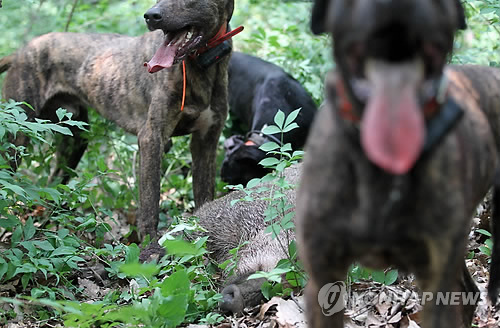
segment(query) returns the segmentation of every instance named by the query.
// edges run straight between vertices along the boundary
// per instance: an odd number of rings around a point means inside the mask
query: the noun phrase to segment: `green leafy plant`
[[[30,162],[28,153],[25,145],[17,145],[12,142],[10,136],[15,137],[22,134],[30,138],[33,144],[29,146],[45,144],[50,146],[50,137],[57,133],[72,135],[68,126],[84,127],[84,123],[71,120],[72,115],[61,108],[57,112],[60,123],[52,123],[46,120],[36,119],[31,122],[21,106],[27,104],[12,102],[0,104],[0,150],[5,156],[0,158],[0,227],[13,232],[10,239],[11,247],[0,255],[0,280],[8,280],[20,275],[23,287],[26,288],[29,282],[37,283],[36,273],[41,273],[44,279],[54,276],[57,281],[64,278],[64,274],[77,268],[79,262],[84,260],[80,257],[78,241],[70,234],[68,229],[53,231],[49,228],[39,229],[35,227],[34,217],[43,213],[46,209],[57,211],[62,203],[65,188],[53,187],[41,187],[33,183],[28,177],[17,171],[12,171],[9,162],[15,162],[19,164],[21,159]],[[41,290],[33,293],[39,294]]]
[[[229,276],[234,275],[235,270],[237,266],[237,264],[239,260],[240,259],[239,254],[240,249],[246,246],[246,245],[250,242],[246,241],[245,242],[241,242],[236,248],[229,250],[229,253],[232,257],[228,259],[222,263],[219,264],[218,267],[223,270],[225,276]]]
[[[492,235],[489,231],[482,229],[477,229],[476,232],[488,237],[485,241],[483,245],[479,247],[480,252],[485,255],[489,257],[488,262],[490,262],[492,253],[493,245]]]
[[[331,42],[329,36],[313,36],[310,30],[310,17],[311,3],[304,1],[286,1],[274,0],[266,1],[240,0],[235,7],[235,12],[232,19],[233,26],[245,25],[245,30],[239,37],[234,39],[236,49],[268,60],[282,67],[296,78],[309,92],[318,104],[323,100],[323,83],[324,75],[333,65],[331,59]]]
[[[394,284],[397,280],[398,276],[398,269],[378,270],[373,270],[362,266],[358,264],[352,264],[348,272],[348,277],[347,281],[352,282],[367,281],[372,280],[378,283],[385,285],[390,285]]]
[[[0,104],[0,148],[5,156],[0,158],[0,218],[0,228],[11,232],[10,248],[0,254],[0,281],[6,282],[19,277],[23,289],[30,287],[30,296],[3,300],[21,307],[39,307],[38,312],[49,318],[54,318],[65,312],[63,319],[68,326],[90,327],[96,324],[109,325],[122,321],[125,313],[127,322],[149,322],[152,327],[174,327],[183,322],[202,318],[209,322],[221,321],[218,315],[208,313],[217,303],[218,298],[210,277],[200,259],[206,252],[204,245],[206,240],[201,240],[187,248],[176,241],[165,241],[173,256],[159,265],[139,265],[138,260],[140,251],[137,245],[104,244],[102,248],[97,248],[105,233],[110,233],[111,227],[105,220],[113,215],[106,208],[98,209],[95,205],[101,197],[88,191],[95,185],[90,181],[97,177],[111,174],[109,169],[94,176],[75,177],[68,185],[58,185],[54,187],[41,187],[24,174],[24,166],[13,172],[8,162],[15,161],[24,165],[38,167],[32,156],[34,149],[46,149],[53,154],[52,140],[56,133],[71,135],[69,128],[73,126],[84,128],[84,123],[71,120],[71,114],[61,109],[57,111],[59,123],[39,119],[29,120],[21,105],[29,106],[23,103],[10,102]],[[64,300],[73,298],[80,292],[71,280],[89,258],[96,258],[103,262],[109,278],[125,279],[130,276],[141,275],[137,279],[139,288],[138,292],[122,293],[110,292],[102,302],[75,304]],[[21,133],[30,139],[29,147],[14,144],[9,136],[20,137]],[[202,282],[196,292],[189,288],[188,277]],[[87,233],[96,236],[93,246],[82,239]],[[170,274],[169,278],[160,282],[157,276]],[[38,171],[49,174],[50,161],[46,161],[48,168]],[[80,212],[81,208],[92,209],[90,213]],[[172,286],[183,286],[183,289],[172,289]],[[151,293],[150,297],[143,297],[147,293]]]
[[[302,288],[305,284],[305,276],[297,257],[296,244],[294,239],[295,233],[295,226],[293,220],[295,214],[294,207],[287,198],[285,191],[297,187],[288,183],[284,175],[284,170],[288,167],[302,159],[303,151],[292,151],[291,144],[283,144],[283,135],[299,126],[294,122],[300,111],[299,109],[292,111],[287,118],[283,111],[278,110],[274,118],[274,125],[268,125],[261,131],[266,135],[279,134],[281,145],[273,141],[265,143],[258,148],[266,152],[269,156],[262,160],[259,164],[274,171],[264,177],[250,180],[245,188],[241,185],[229,187],[240,190],[246,194],[242,199],[233,200],[232,204],[239,201],[253,201],[255,196],[263,192],[269,191],[268,201],[269,205],[264,214],[268,225],[264,232],[271,234],[272,238],[278,238],[279,245],[282,249],[284,254],[288,254],[287,258],[280,261],[275,269],[268,272],[258,272],[251,275],[248,279],[266,278],[267,282],[263,284],[262,289],[264,296],[268,299],[276,295],[288,295],[295,288]],[[237,251],[233,250],[233,258],[227,262],[235,266]],[[282,286],[282,276],[287,282],[292,288]],[[262,182],[267,184],[259,186]]]
[[[496,66],[500,59],[499,47],[500,43],[500,9],[498,1],[492,0],[468,0],[463,2],[466,10],[468,29],[460,33],[455,43],[456,50],[453,56],[453,62],[462,64],[471,63]]]

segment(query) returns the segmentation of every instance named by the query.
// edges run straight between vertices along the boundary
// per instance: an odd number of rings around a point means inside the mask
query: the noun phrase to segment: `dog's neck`
[[[232,49],[231,45],[225,42],[243,30],[243,26],[240,26],[234,30],[227,32],[229,25],[226,21],[219,29],[215,36],[208,41],[206,45],[196,50],[193,54],[188,57],[196,62],[203,70],[223,59],[227,55],[231,53]],[[186,63],[184,59],[182,62],[182,70],[183,80],[181,104],[180,110],[183,111],[185,103],[187,83],[186,78]]]
[[[233,37],[243,31],[244,27],[240,26],[233,30],[227,32],[229,25],[228,23],[224,23],[219,29],[215,36],[208,41],[206,45],[196,50],[195,54],[191,55],[194,57],[198,56],[206,52],[211,49],[215,48],[227,40],[231,39]]]
[[[435,96],[430,99],[422,108],[426,124],[426,138],[425,143],[421,157],[430,152],[455,125],[463,115],[463,110],[454,100],[450,95],[448,91],[449,87],[449,82],[445,71],[442,76],[441,80],[436,89]],[[339,115],[346,121],[351,123],[355,128],[358,134],[361,121],[362,109],[357,108],[350,99],[347,89],[342,78],[336,76],[335,78],[327,80],[330,89],[334,90],[333,95]]]
[[[356,108],[352,101],[351,101],[342,78],[337,78],[335,84],[335,94],[337,98],[337,104],[340,114],[343,118],[356,124],[360,124],[361,119],[360,115],[363,111],[357,108]],[[424,116],[427,121],[432,120],[438,113],[447,99],[448,93],[448,80],[445,74],[442,75],[435,96],[433,97],[423,105],[423,109]]]

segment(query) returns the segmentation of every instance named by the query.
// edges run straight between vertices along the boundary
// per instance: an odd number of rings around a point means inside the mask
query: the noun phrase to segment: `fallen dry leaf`
[[[259,318],[262,320],[271,307],[276,306],[276,313],[272,316],[272,320],[278,327],[283,328],[298,328],[307,327],[305,315],[303,310],[304,304],[303,306],[304,300],[302,296],[296,298],[296,301],[292,300],[285,300],[281,298],[277,297],[273,297],[270,301],[262,305],[259,315]],[[271,327],[274,325],[271,323]]]

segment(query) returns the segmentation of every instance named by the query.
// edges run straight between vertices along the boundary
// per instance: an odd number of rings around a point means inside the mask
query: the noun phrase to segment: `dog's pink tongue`
[[[167,68],[172,66],[174,62],[177,49],[177,45],[172,42],[168,45],[165,41],[157,50],[152,59],[147,63],[146,62],[147,68],[149,73],[154,73],[159,71],[163,69],[163,68]]]
[[[425,122],[417,101],[416,92],[416,86],[412,85],[411,78],[400,80],[406,76],[392,77],[388,74],[374,79],[374,91],[367,104],[361,123],[361,144],[368,158],[378,166],[392,174],[405,174],[411,169],[417,160],[423,147],[425,136]]]

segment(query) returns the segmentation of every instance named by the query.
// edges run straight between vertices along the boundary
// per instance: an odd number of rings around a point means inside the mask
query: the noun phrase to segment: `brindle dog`
[[[470,327],[476,304],[456,300],[444,305],[436,301],[439,292],[478,292],[477,288],[465,265],[464,258],[472,214],[492,184],[500,147],[500,70],[479,66],[446,67],[445,63],[452,50],[455,31],[465,27],[464,11],[459,0],[316,0],[313,8],[312,28],[315,33],[331,32],[334,42],[334,55],[338,69],[329,73],[326,80],[327,100],[326,108],[318,113],[308,138],[302,178],[297,198],[297,236],[301,257],[311,278],[306,291],[309,327],[343,327],[343,305],[331,303],[335,291],[340,291],[339,285],[327,285],[344,281],[349,265],[355,260],[372,267],[382,268],[392,264],[415,275],[422,291],[432,293],[433,299],[424,305],[423,328]],[[495,302],[499,283],[490,284],[490,296]],[[498,281],[498,272],[492,272],[492,281]],[[498,262],[498,254],[494,254],[493,263]]]
[[[74,112],[74,119],[87,121],[87,106],[93,107],[102,115],[127,131],[138,136],[140,159],[139,183],[140,201],[138,215],[138,226],[142,234],[156,235],[159,211],[161,156],[171,136],[192,134],[191,144],[194,198],[197,206],[214,198],[216,146],[228,112],[227,71],[229,56],[223,56],[221,60],[208,66],[205,55],[220,45],[215,45],[224,37],[233,11],[233,0],[161,0],[144,15],[151,31],[137,38],[113,34],[94,34],[52,33],[38,37],[14,54],[0,60],[0,72],[8,69],[4,84],[3,98],[27,102],[35,108],[35,112],[27,111],[30,116],[54,119],[56,109],[62,107]],[[58,158],[67,162],[58,164],[57,174],[66,182],[70,176],[62,171],[64,166],[75,169],[88,143],[74,130],[74,138],[59,145]],[[185,61],[185,80],[183,76],[182,61]],[[183,82],[187,84],[183,97]],[[181,111],[184,98],[186,103]],[[204,63],[199,62],[203,55]]]

